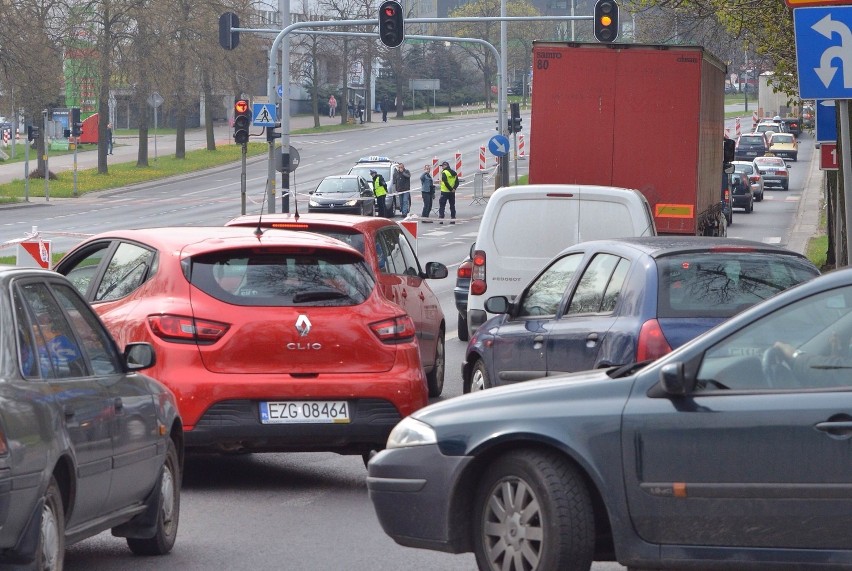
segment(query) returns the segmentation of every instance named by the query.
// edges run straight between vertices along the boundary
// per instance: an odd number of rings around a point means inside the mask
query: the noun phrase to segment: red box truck
[[[652,205],[657,232],[661,234],[726,235],[723,161],[725,64],[699,47],[631,44],[576,43],[535,41],[533,47],[533,76],[529,179],[530,184],[555,183],[593,184],[638,189]]]

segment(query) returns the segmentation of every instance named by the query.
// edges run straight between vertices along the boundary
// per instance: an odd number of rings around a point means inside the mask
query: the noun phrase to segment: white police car
[[[369,156],[360,158],[357,162],[350,170],[347,174],[357,174],[369,182],[372,189],[373,186],[370,171],[374,170],[380,174],[386,181],[388,190],[388,195],[386,199],[386,214],[389,218],[397,212],[401,212],[401,200],[397,193],[396,186],[393,180],[393,173],[399,163],[385,156]]]

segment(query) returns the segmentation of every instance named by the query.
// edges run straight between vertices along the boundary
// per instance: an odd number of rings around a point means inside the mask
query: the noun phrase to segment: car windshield
[[[774,134],[771,140],[772,143],[793,143],[794,140],[792,135],[786,134]]]
[[[342,193],[349,194],[360,192],[357,185],[357,179],[351,178],[325,178],[318,186],[314,192],[325,194]]]
[[[786,164],[783,159],[767,157],[768,158],[760,158],[756,159],[756,163],[759,166],[764,166],[785,168]]]
[[[761,136],[743,136],[740,140],[741,143],[755,145],[764,143],[764,138]]]
[[[372,178],[370,174],[370,170],[374,170],[383,177],[389,185],[391,181],[391,170],[390,166],[362,165],[356,165],[351,169],[349,174],[357,175],[368,181],[372,181]]]
[[[743,251],[739,253],[731,252],[717,253],[713,252],[677,254],[658,258],[657,263],[660,285],[658,292],[658,316],[662,318],[669,317],[729,317],[792,286],[815,277],[818,272],[806,260],[790,255]]]
[[[371,271],[364,260],[352,253],[329,250],[314,250],[307,254],[299,250],[255,249],[246,250],[238,249],[217,252],[196,256],[191,259],[190,281],[196,287],[220,301],[243,306],[296,306],[305,307],[350,306],[363,303],[373,291],[375,284]]]

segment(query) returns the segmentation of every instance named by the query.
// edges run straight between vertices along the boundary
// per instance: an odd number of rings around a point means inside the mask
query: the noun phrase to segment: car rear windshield
[[[279,228],[294,231],[307,231],[319,234],[341,241],[355,249],[363,255],[365,254],[365,239],[363,234],[357,230],[348,228],[327,227],[311,224],[307,225],[300,223],[289,223],[285,224],[271,223],[270,228]]]
[[[766,142],[764,138],[761,134],[761,136],[744,136],[740,138],[740,144],[755,145],[762,145]]]
[[[776,134],[772,136],[771,143],[793,143],[794,140],[792,135],[788,134]]]
[[[272,251],[251,249],[223,251],[196,256],[188,263],[190,280],[193,285],[214,298],[230,304],[245,306],[288,306],[309,307],[350,306],[363,303],[373,291],[375,284],[371,271],[363,259],[353,254],[328,250],[309,252]]]
[[[784,160],[780,158],[771,158],[759,157],[759,160],[755,161],[758,167],[785,167],[786,164]]]
[[[753,252],[733,252],[717,253],[709,252],[667,256],[656,259],[660,284],[658,291],[658,317],[729,317],[786,289],[817,276],[817,270],[805,260],[791,255]]]

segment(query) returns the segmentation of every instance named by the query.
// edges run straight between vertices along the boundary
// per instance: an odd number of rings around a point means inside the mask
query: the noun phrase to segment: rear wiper
[[[349,297],[347,294],[337,291],[329,290],[319,290],[317,291],[304,292],[295,294],[292,299],[294,303],[300,303],[344,298]]]

